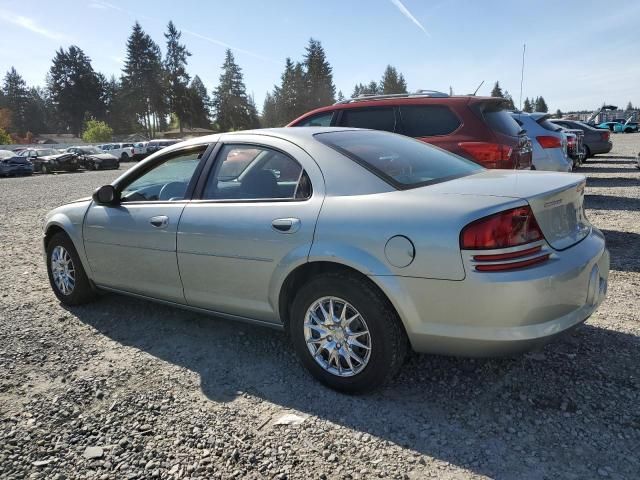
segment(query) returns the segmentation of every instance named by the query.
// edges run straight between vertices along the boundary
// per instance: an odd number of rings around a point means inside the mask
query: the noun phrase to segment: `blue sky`
[[[211,1],[115,0],[58,1],[0,0],[0,73],[14,66],[29,84],[42,85],[56,48],[77,44],[91,57],[95,69],[109,75],[121,72],[126,40],[136,19],[164,50],[163,33],[170,18],[183,32],[183,39],[191,53],[188,72],[199,75],[209,90],[216,86],[226,46],[231,47],[244,73],[248,91],[254,94],[259,109],[265,94],[278,82],[286,57],[301,59],[309,36],[321,40],[333,68],[335,85],[349,97],[355,83],[379,79],[387,63],[396,66],[406,77],[410,91],[420,88],[469,93],[484,79],[485,83],[478,93],[487,95],[497,79],[519,102],[522,44],[527,44],[523,97],[543,95],[551,109],[593,109],[604,101],[623,106],[629,101],[640,106],[640,56],[638,52],[640,1],[551,1],[391,0],[279,0],[268,2],[256,0]]]

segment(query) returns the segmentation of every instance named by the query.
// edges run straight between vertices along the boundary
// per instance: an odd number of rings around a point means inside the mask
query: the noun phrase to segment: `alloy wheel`
[[[318,299],[307,310],[304,322],[304,337],[309,351],[314,359],[323,369],[332,374],[341,377],[350,377],[358,374],[365,368],[369,361],[372,347],[371,336],[366,321],[358,311],[348,302],[337,297],[330,296]]]
[[[73,291],[75,287],[75,270],[71,256],[67,250],[62,246],[58,245],[53,250],[51,254],[51,271],[56,288],[64,295],[70,295]]]

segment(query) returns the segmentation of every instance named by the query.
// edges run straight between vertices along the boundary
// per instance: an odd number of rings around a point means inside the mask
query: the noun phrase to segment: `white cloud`
[[[209,42],[223,47],[231,49],[233,51],[241,53],[270,62],[278,63],[271,59],[251,51],[236,47],[235,47],[220,40],[209,37],[186,29],[182,29],[182,32],[186,34]]]
[[[432,36],[429,33],[421,23],[421,22],[417,20],[413,14],[408,10],[400,0],[390,0],[393,5],[397,7],[400,12],[408,19],[413,23],[428,36]]]
[[[11,12],[0,10],[0,20],[17,26],[50,39],[55,40],[60,40],[68,37],[65,35],[53,30],[50,30],[37,24],[37,23],[34,19],[15,14]]]

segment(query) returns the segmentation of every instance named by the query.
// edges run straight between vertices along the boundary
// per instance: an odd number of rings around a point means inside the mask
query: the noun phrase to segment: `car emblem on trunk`
[[[547,208],[552,207],[558,205],[562,203],[562,199],[557,199],[552,201],[551,201],[544,204],[544,208]]]

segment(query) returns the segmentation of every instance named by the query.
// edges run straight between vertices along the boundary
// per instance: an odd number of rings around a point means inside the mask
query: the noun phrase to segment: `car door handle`
[[[162,228],[167,226],[169,222],[169,218],[166,216],[162,215],[160,216],[155,216],[150,218],[149,221],[154,227],[158,228]]]
[[[295,233],[300,229],[301,223],[300,219],[296,218],[282,218],[280,219],[276,219],[272,221],[272,228],[276,231],[280,233]]]

